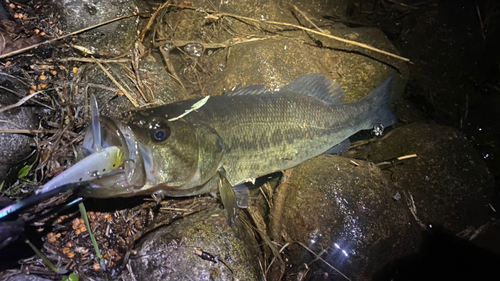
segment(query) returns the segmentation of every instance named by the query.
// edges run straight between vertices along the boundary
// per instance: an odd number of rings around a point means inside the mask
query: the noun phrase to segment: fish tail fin
[[[371,129],[377,124],[381,124],[385,127],[389,127],[397,122],[397,117],[393,114],[388,105],[388,101],[390,97],[392,86],[393,79],[395,75],[395,72],[393,72],[390,77],[383,82],[366,97],[363,99],[369,104],[370,108],[369,112],[370,120],[367,124],[367,129]]]

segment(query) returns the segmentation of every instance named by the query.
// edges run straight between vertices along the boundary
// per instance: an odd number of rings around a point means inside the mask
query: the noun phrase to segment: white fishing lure
[[[124,161],[124,155],[122,147],[112,146],[101,150],[86,157],[54,178],[45,184],[42,189],[37,191],[37,194],[45,192],[62,185],[91,180],[99,178],[103,175],[112,171],[122,165]]]
[[[94,152],[86,157],[45,184],[42,189],[37,191],[37,194],[43,193],[62,185],[92,180],[100,177],[105,174],[109,173],[121,166],[123,163],[125,158],[123,149],[118,146],[102,147],[102,140],[98,109],[96,100],[93,94],[90,99],[91,115],[91,124],[94,141],[92,151]]]

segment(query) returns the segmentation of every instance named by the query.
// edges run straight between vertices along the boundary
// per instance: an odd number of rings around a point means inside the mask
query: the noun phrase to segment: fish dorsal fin
[[[254,85],[241,88],[241,84],[231,89],[224,94],[232,96],[249,95],[257,95],[270,93],[274,92],[272,90],[264,85]]]
[[[312,96],[318,99],[322,100],[331,105],[336,104],[342,103],[346,94],[339,84],[324,76],[323,74],[316,73],[302,76],[296,79],[289,84],[283,87],[280,91],[284,91],[291,92],[301,93]]]

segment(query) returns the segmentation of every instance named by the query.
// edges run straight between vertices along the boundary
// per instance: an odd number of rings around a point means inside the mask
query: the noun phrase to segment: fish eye
[[[170,129],[167,127],[159,127],[161,128],[156,128],[151,130],[151,138],[155,141],[159,142],[164,141],[168,139],[170,135]]]

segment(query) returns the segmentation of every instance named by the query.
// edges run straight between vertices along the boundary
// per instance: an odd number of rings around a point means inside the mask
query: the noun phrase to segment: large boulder
[[[301,164],[295,168],[276,194],[274,207],[271,211],[271,227],[274,240],[292,243],[287,250],[290,256],[291,265],[298,270],[303,263],[309,264],[317,258],[304,248],[304,246],[317,253],[328,263],[353,280],[367,280],[387,263],[395,259],[414,252],[419,244],[419,229],[411,224],[411,215],[404,200],[398,200],[398,190],[385,176],[383,172],[372,163],[361,161],[352,162],[346,157],[327,155],[314,158]],[[326,272],[335,276],[337,272],[322,262],[315,262],[311,271],[312,275]],[[302,246],[293,242],[301,242]]]
[[[172,225],[160,228],[146,235],[138,244],[135,249],[137,253],[131,260],[133,271],[138,280],[212,280],[260,280],[260,272],[257,256],[258,247],[251,230],[240,221],[237,221],[233,227],[228,226],[225,211],[212,206],[205,210],[175,222]],[[217,257],[216,263],[211,257]]]

